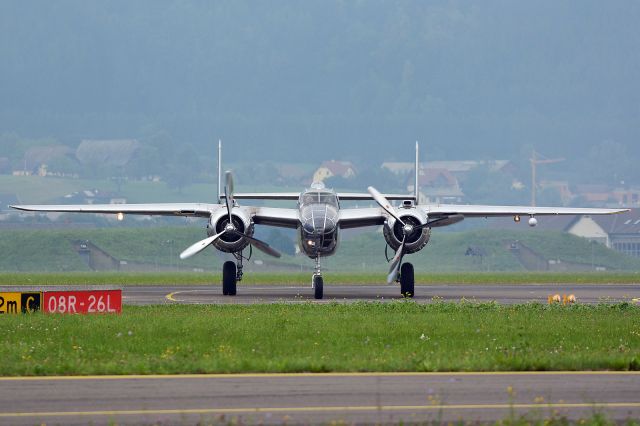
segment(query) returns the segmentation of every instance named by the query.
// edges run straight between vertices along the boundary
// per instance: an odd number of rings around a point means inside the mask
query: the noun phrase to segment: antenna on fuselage
[[[218,146],[218,159],[217,168],[218,184],[217,191],[218,203],[221,203],[222,199],[221,185],[222,179],[222,144],[221,139],[219,139]]]
[[[419,145],[418,141],[416,141],[415,148],[415,169],[414,167],[415,173],[414,191],[415,201],[415,205],[418,205],[419,199]]]

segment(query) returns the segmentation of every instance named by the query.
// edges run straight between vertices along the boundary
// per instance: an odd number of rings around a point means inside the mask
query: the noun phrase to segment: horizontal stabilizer
[[[238,193],[234,194],[234,199],[247,199],[270,200],[298,200],[300,193],[289,193],[283,192],[281,193]],[[360,201],[373,200],[373,197],[368,193],[337,193],[339,200],[346,201]],[[389,200],[415,200],[415,194],[383,194],[384,197]],[[223,194],[220,198],[224,198]]]

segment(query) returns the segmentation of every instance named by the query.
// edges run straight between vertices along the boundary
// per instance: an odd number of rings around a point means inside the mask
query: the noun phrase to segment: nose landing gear
[[[323,279],[321,275],[314,275],[312,281],[313,281],[314,297],[316,299],[322,299],[323,297]]]
[[[315,261],[315,271],[312,277],[312,287],[314,290],[314,299],[323,299],[323,279],[321,273],[320,262],[320,258],[316,256]]]

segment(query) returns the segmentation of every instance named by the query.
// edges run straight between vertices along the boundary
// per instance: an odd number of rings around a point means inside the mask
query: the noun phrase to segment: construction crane
[[[530,158],[532,175],[531,194],[531,206],[536,206],[537,176],[537,165],[542,164],[546,164],[557,163],[565,160],[565,158],[557,158],[553,159],[541,158],[537,158],[541,155],[534,150],[532,152],[532,157]]]

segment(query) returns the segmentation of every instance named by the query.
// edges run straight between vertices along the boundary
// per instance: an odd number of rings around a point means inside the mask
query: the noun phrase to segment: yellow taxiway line
[[[165,298],[170,301],[175,302],[179,302],[178,300],[174,299],[174,295],[181,292],[182,291],[175,291],[177,292],[173,292],[166,295]]]
[[[452,410],[464,410],[471,409],[478,410],[507,409],[590,408],[640,408],[640,402],[595,402],[593,403],[546,403],[510,404],[506,403],[496,404],[457,404],[445,405],[441,404],[413,405],[324,406],[292,407],[244,407],[222,408],[172,409],[118,410],[70,411],[28,412],[0,413],[0,418],[35,417],[99,416],[146,415],[158,415],[211,414],[267,413],[322,412],[351,412],[374,411],[429,411]]]
[[[64,376],[22,376],[0,377],[0,382],[7,381],[54,381],[77,380],[120,380],[143,379],[196,379],[219,378],[270,378],[323,377],[380,377],[403,376],[420,376],[424,377],[437,376],[528,376],[534,375],[541,376],[570,375],[578,376],[587,375],[640,375],[640,371],[483,371],[478,372],[340,372],[318,373],[224,373],[198,374],[160,374],[108,375]]]

